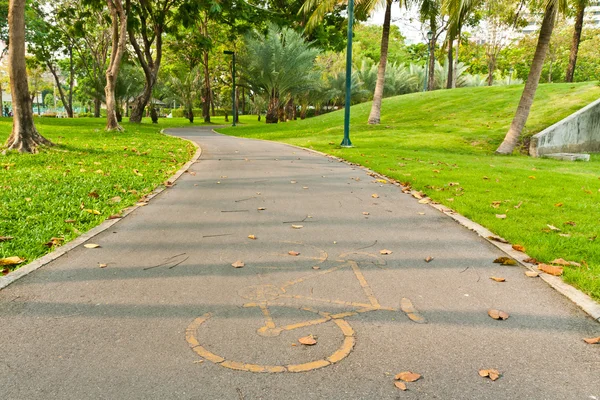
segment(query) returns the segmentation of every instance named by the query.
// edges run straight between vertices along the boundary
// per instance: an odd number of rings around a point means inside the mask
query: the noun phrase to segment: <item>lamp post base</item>
[[[353,146],[350,140],[350,139],[345,137],[340,145],[343,148],[352,148]]]

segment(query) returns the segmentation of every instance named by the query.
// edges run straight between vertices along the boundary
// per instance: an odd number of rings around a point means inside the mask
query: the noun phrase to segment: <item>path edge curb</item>
[[[4,276],[0,276],[0,290],[1,290],[23,277],[35,271],[66,254],[73,249],[99,234],[105,231],[142,206],[134,205],[124,209],[122,212],[122,217],[117,219],[107,219],[98,225],[64,245],[49,253],[35,260]],[[177,172],[168,179],[169,182],[174,182],[182,176],[188,168],[202,156],[202,149],[198,144],[191,140],[178,137],[178,138],[193,144],[196,149],[195,153],[190,160],[183,165]],[[155,197],[167,189],[164,185],[160,185],[145,197],[148,201]],[[171,136],[166,133],[165,129],[161,129],[160,134]]]
[[[432,200],[428,205],[452,219],[464,227],[476,233],[486,241],[517,261],[519,265],[531,271],[538,272],[541,279],[545,281],[548,285],[567,298],[597,322],[600,322],[600,304],[589,296],[578,289],[566,283],[559,277],[550,275],[537,270],[523,261],[529,257],[526,253],[517,251],[512,248],[512,244],[492,232],[486,228],[449,208]],[[347,164],[351,166],[360,168],[372,176],[381,178],[392,182],[395,186],[404,187],[396,180],[374,171],[366,167],[323,152],[295,145],[271,140],[251,138],[243,138],[248,139],[281,144],[294,148],[323,156]],[[490,240],[489,236],[495,237],[505,241],[506,243]],[[404,193],[411,195],[418,192],[410,190]],[[213,132],[220,135],[233,136],[220,133],[213,129]]]

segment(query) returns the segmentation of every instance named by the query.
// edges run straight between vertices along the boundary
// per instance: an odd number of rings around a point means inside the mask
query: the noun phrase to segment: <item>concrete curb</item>
[[[12,272],[5,276],[0,277],[0,290],[6,287],[21,278],[42,267],[59,258],[71,250],[108,229],[130,214],[141,206],[134,205],[123,210],[121,214],[122,218],[104,221],[99,225],[50,253],[37,259],[34,261]],[[197,143],[187,139],[179,138],[193,144],[196,149],[194,156],[185,165],[167,180],[174,183],[188,168],[200,158],[202,150]],[[153,191],[145,197],[148,201],[155,197],[167,188],[163,186],[159,186]],[[160,133],[166,135],[163,128]]]
[[[481,225],[438,203],[430,202],[428,205],[448,216],[466,228],[476,233],[485,240],[499,249],[510,257],[514,259],[522,266],[529,270],[541,273],[540,278],[553,288],[570,300],[595,320],[600,323],[600,304],[584,293],[563,281],[560,277],[553,276],[539,271],[529,264],[524,262],[525,259],[530,258],[526,253],[515,251],[510,243],[502,243],[494,240],[490,240],[489,237],[495,237],[505,241]],[[361,165],[353,163],[335,156],[311,149],[285,143],[261,139],[250,139],[281,144],[320,155],[362,169],[370,175],[374,177],[384,179],[391,182],[396,186],[402,187],[400,183],[393,179],[369,169]],[[406,192],[410,195],[418,193],[415,191]],[[213,132],[222,135],[222,134],[213,130]]]

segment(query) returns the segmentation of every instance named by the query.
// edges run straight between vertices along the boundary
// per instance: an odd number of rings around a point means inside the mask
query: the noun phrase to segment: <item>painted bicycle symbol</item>
[[[365,253],[349,253],[338,256],[340,264],[287,282],[279,286],[269,284],[252,286],[242,289],[238,294],[248,302],[243,305],[244,309],[260,309],[265,324],[257,328],[255,334],[262,338],[277,337],[283,333],[317,325],[331,324],[339,329],[343,338],[342,344],[328,356],[307,362],[281,365],[265,365],[251,362],[231,360],[214,353],[202,344],[202,336],[199,332],[200,328],[210,323],[214,313],[207,313],[195,319],[186,330],[186,340],[194,352],[204,359],[226,368],[243,371],[272,373],[287,372],[305,372],[325,367],[341,361],[350,354],[356,343],[355,333],[346,318],[376,311],[398,311],[398,309],[382,306],[367,281],[358,262],[352,259],[368,257],[374,264],[385,265],[384,261],[377,255]],[[290,288],[303,282],[322,278],[326,275],[342,270],[351,270],[368,302],[347,301],[294,294],[289,293]],[[279,325],[271,310],[275,307],[293,309],[314,314],[314,318]],[[342,306],[348,310],[340,312],[329,312],[303,306],[298,307],[290,304],[297,301]],[[403,298],[400,303],[400,308],[413,322],[424,323],[424,319],[414,308],[410,300]]]

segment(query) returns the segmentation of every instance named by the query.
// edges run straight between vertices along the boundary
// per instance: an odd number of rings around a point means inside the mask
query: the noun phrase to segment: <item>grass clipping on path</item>
[[[50,148],[43,148],[37,155],[10,153],[0,157],[0,236],[12,237],[11,240],[0,242],[0,258],[18,256],[29,262],[51,251],[53,247],[67,242],[97,225],[109,217],[134,204],[142,197],[152,191],[176,172],[196,152],[193,145],[180,139],[169,137],[158,132],[166,126],[143,124],[124,124],[126,131],[122,133],[104,131],[105,120],[101,119],[52,119],[36,118],[36,125],[41,134],[58,145]],[[13,122],[8,118],[0,118],[0,143],[5,143]],[[160,120],[162,124],[189,126],[184,121]]]
[[[365,166],[426,193],[430,197],[488,228],[511,242],[525,247],[529,255],[544,263],[559,258],[580,262],[582,267],[565,267],[563,278],[600,301],[600,155],[593,154],[590,162],[568,162],[532,158],[525,155],[509,156],[496,156],[492,153],[502,141],[513,117],[522,91],[522,86],[456,89],[414,94],[384,99],[380,125],[367,125],[371,102],[352,107],[351,138],[355,148],[340,149],[343,130],[343,110],[303,121],[220,129],[220,132],[237,136],[276,140],[325,152]],[[524,135],[526,139],[600,97],[600,88],[594,83],[540,85]],[[502,220],[495,215],[507,215]]]

